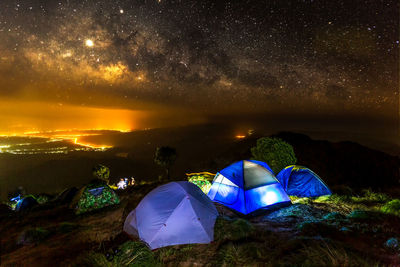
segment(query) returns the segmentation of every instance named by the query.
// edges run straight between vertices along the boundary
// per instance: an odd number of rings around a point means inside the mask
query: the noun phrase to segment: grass
[[[306,221],[297,225],[297,227],[303,235],[310,235],[312,236],[317,235],[321,235],[321,234],[325,236],[328,235],[332,235],[337,233],[337,228],[332,225],[326,223],[322,221],[313,222],[311,221]]]
[[[289,266],[379,266],[379,263],[375,261],[370,259],[364,255],[353,252],[346,248],[341,244],[328,243],[323,240],[319,242],[315,242],[311,245],[305,245],[299,250],[297,254],[292,256],[289,262]]]
[[[61,233],[68,233],[73,231],[79,228],[80,226],[78,224],[74,223],[67,222],[63,222],[59,224],[57,228],[57,231]]]
[[[400,200],[396,199],[391,200],[388,196],[368,190],[359,196],[351,195],[335,195],[316,198],[291,198],[296,202],[304,205],[293,205],[277,216],[282,219],[286,216],[288,220],[277,220],[269,219],[265,222],[260,218],[253,219],[231,218],[222,216],[217,219],[214,229],[214,241],[210,244],[193,244],[165,247],[152,251],[142,242],[124,241],[128,239],[118,240],[109,245],[110,250],[98,248],[92,251],[83,250],[73,266],[206,266],[379,266],[379,260],[386,261],[392,254],[391,250],[384,248],[386,240],[390,237],[398,237],[397,218],[391,215],[398,215]],[[75,219],[68,218],[66,222],[57,222],[46,228],[40,227],[28,228],[21,235],[21,244],[37,244],[45,241],[54,234],[72,237],[83,232],[86,226],[78,220],[89,218],[90,214],[86,214]],[[144,195],[143,190],[135,194],[135,198],[139,199],[138,195]],[[96,222],[102,223],[100,217],[96,215]],[[371,245],[366,249],[360,243]],[[94,242],[90,247],[96,247]],[[150,190],[150,186],[143,189]],[[111,256],[106,255],[107,251]]]
[[[160,265],[156,260],[153,253],[144,243],[140,242],[128,241],[119,246],[117,253],[113,254],[108,260],[105,254],[97,252],[91,252],[83,254],[76,259],[74,266],[91,266],[95,267],[99,266],[112,267],[126,266],[135,267],[156,267]]]
[[[248,238],[254,231],[254,226],[248,221],[242,218],[234,219],[233,220],[221,217],[218,217],[214,229],[214,236],[215,240],[220,241],[225,241],[227,240],[234,241]]]
[[[134,267],[132,266],[138,267],[142,266],[144,267],[148,266],[150,267],[158,265],[152,252],[144,243],[140,242],[128,241],[123,244],[119,247],[119,251],[114,257],[113,262],[113,266],[129,266]]]
[[[163,264],[165,264],[173,262],[183,262],[187,260],[188,259],[196,259],[199,253],[193,248],[197,246],[195,245],[190,244],[186,245],[174,246],[164,247],[159,249],[155,251],[155,255],[159,262]]]
[[[20,244],[26,245],[27,244],[37,244],[42,242],[48,238],[52,233],[52,232],[47,229],[40,227],[36,227],[34,228],[29,228],[25,230],[19,235],[17,243]]]
[[[324,196],[313,199],[309,200],[309,204],[316,203],[322,203],[330,205],[334,209],[342,214],[351,212],[355,210],[374,211],[383,211],[381,208],[391,201],[390,197],[385,194],[381,193],[375,193],[370,190],[365,190],[363,195],[359,196],[351,195],[342,195],[334,194],[330,196]],[[390,211],[386,213],[391,213]],[[306,200],[302,201],[305,202]]]
[[[400,199],[394,199],[384,204],[381,208],[381,210],[383,213],[390,214],[398,216],[400,216]]]
[[[78,267],[113,267],[113,266],[112,262],[108,261],[104,254],[99,253],[95,252],[88,252],[81,255],[76,259],[74,264],[71,265],[73,266]]]
[[[213,262],[213,265],[222,266],[246,266],[257,261],[259,255],[257,255],[258,249],[254,246],[248,246],[248,244],[237,244],[230,242],[220,248],[218,251],[215,262]]]

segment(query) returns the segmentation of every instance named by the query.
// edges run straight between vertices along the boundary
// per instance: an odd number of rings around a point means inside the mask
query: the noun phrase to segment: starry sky
[[[282,0],[247,1],[207,0],[144,0],[94,1],[72,0],[0,0],[0,125],[5,131],[53,129],[67,127],[84,127],[125,129],[140,128],[143,121],[201,121],[205,118],[216,115],[232,116],[244,114],[257,114],[261,116],[330,116],[368,118],[397,121],[399,96],[399,2],[394,0],[366,0],[362,1]]]

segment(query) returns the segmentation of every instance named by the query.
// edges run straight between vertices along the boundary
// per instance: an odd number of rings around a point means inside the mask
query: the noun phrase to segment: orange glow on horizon
[[[235,137],[238,139],[242,139],[246,137],[246,135],[236,135]]]
[[[72,136],[94,134],[90,131],[111,131],[128,132],[138,128],[138,123],[146,119],[148,112],[139,110],[119,109],[113,108],[91,107],[78,105],[64,104],[62,105],[55,103],[27,101],[4,100],[0,99],[0,136],[23,136],[60,137],[60,138]]]
[[[78,141],[78,137],[75,137],[74,140],[74,144],[95,149],[105,150],[109,148],[112,148],[112,146],[108,145],[94,145],[96,144],[85,143]]]

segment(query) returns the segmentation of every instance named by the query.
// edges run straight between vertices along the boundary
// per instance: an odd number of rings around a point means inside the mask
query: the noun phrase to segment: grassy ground
[[[122,225],[127,215],[156,184],[146,184],[119,193],[121,201],[120,205],[85,214],[77,215],[65,206],[51,205],[23,214],[16,214],[4,217],[0,220],[1,248],[1,266],[199,266],[393,266],[400,265],[400,249],[396,247],[389,247],[384,244],[391,238],[400,238],[399,199],[392,199],[387,195],[366,191],[359,196],[349,195],[335,195],[313,199],[303,198],[292,198],[292,206],[249,219],[239,218],[233,213],[222,206],[216,205],[221,215],[217,220],[215,227],[214,240],[211,244],[196,244],[166,247],[151,251],[139,240],[132,240],[122,233]]]

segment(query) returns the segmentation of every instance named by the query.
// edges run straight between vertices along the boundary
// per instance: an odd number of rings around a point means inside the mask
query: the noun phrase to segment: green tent
[[[80,214],[91,211],[103,208],[104,207],[114,205],[120,202],[118,197],[114,191],[102,180],[95,180],[90,183],[82,188],[77,194],[72,201],[71,206],[75,211],[76,214]]]
[[[207,194],[211,187],[211,182],[215,176],[215,174],[208,172],[199,172],[197,173],[187,173],[186,175],[189,182],[193,183],[199,187],[205,194]]]

